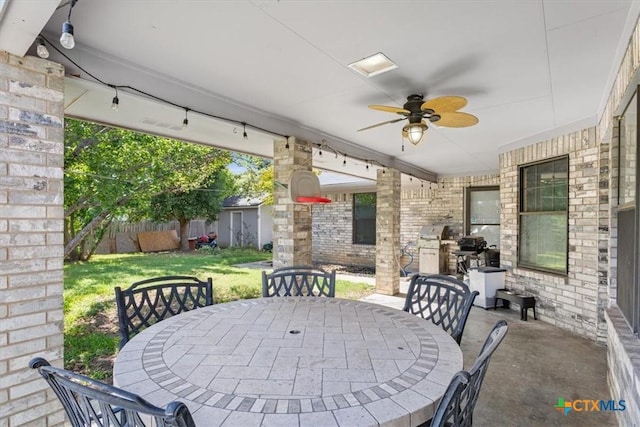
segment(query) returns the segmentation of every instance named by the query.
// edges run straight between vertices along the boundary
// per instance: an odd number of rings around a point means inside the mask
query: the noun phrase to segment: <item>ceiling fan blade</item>
[[[439,114],[447,112],[453,112],[462,108],[467,105],[467,101],[464,97],[456,96],[445,96],[441,97],[435,98],[429,100],[425,102],[421,105],[421,110],[425,110],[429,109]]]
[[[446,112],[440,114],[440,119],[434,122],[436,125],[446,127],[465,127],[472,126],[478,123],[479,119],[475,116],[467,113],[461,112]]]
[[[411,113],[408,110],[401,108],[389,106],[379,105],[369,105],[369,108],[376,110],[406,115],[408,115]]]
[[[387,124],[398,122],[406,119],[404,118],[399,118],[397,119],[392,119],[394,120],[387,121],[369,126],[358,130],[358,132],[370,129]]]

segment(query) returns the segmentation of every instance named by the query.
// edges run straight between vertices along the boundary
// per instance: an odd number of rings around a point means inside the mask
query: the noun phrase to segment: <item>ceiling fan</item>
[[[409,123],[403,127],[402,132],[403,137],[407,138],[412,144],[417,145],[422,140],[424,133],[428,128],[425,119],[440,126],[447,127],[465,127],[472,126],[478,123],[478,118],[470,114],[457,111],[467,105],[467,101],[464,97],[456,96],[447,96],[439,97],[424,101],[423,95],[414,94],[407,97],[407,101],[402,108],[382,105],[368,105],[371,109],[399,114],[403,117],[380,123],[357,130],[362,131],[374,128],[385,124],[394,123],[407,119]]]

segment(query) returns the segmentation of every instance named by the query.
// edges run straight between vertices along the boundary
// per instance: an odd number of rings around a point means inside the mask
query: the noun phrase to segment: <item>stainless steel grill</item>
[[[447,246],[441,242],[446,240],[449,233],[449,227],[445,225],[426,225],[421,228],[418,241],[419,255],[419,272],[422,274],[446,274],[448,271],[448,253]]]

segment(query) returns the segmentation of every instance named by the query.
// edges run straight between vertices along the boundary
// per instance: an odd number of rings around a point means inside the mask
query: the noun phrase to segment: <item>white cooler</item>
[[[495,294],[497,289],[503,289],[505,286],[505,276],[506,270],[501,268],[493,267],[479,267],[478,269],[469,269],[469,286],[472,291],[478,291],[479,295],[474,299],[474,305],[485,308],[493,308],[495,303]]]

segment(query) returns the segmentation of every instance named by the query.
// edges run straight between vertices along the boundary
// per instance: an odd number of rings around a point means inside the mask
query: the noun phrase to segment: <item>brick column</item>
[[[312,265],[312,243],[311,232],[312,228],[311,205],[297,204],[290,200],[287,188],[292,171],[305,170],[310,171],[312,167],[312,146],[310,142],[289,137],[288,141],[274,141],[274,177],[275,183],[273,217],[273,264],[274,268],[297,265]]]
[[[54,366],[63,367],[63,129],[64,70],[61,65],[33,57],[20,58],[0,51],[0,199],[0,426],[11,427],[22,425],[53,426],[63,425],[64,418],[61,406],[41,376],[26,366],[33,356],[45,356]]]
[[[399,291],[400,269],[399,261],[400,253],[400,207],[401,185],[401,175],[399,171],[394,169],[383,169],[377,171],[376,233],[376,292],[388,295],[396,295]]]

